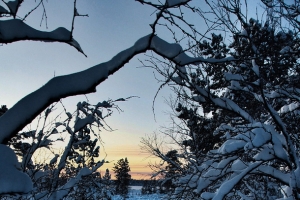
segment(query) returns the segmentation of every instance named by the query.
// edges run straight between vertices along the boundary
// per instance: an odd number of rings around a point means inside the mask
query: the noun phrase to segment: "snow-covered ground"
[[[129,195],[128,193],[128,198],[125,199],[128,200],[156,200],[165,199],[163,198],[164,196],[160,194],[143,195],[141,194],[141,190],[142,186],[130,186]],[[124,199],[121,196],[117,195],[116,194],[113,198],[113,200],[119,200]]]

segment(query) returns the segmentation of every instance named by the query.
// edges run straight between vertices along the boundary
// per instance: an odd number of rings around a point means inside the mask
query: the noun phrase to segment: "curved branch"
[[[39,89],[20,100],[0,118],[0,143],[5,143],[19,131],[21,130],[37,116],[41,112],[54,102],[56,102],[65,97],[96,92],[96,86],[108,78],[108,76],[119,70],[121,68],[136,55],[151,49],[158,54],[170,60],[179,65],[195,64],[201,62],[226,62],[231,60],[234,58],[214,59],[206,59],[202,57],[195,58],[187,56],[179,44],[171,44],[152,34],[150,34],[140,39],[131,47],[119,53],[108,62],[102,63],[80,72],[68,75],[55,77]]]
[[[56,102],[65,97],[95,92],[97,86],[111,75],[122,67],[134,56],[148,49],[149,40],[149,36],[145,36],[139,40],[131,47],[119,53],[109,61],[95,66],[80,72],[68,75],[55,77],[43,86],[34,92],[28,95],[19,101],[0,118],[0,143],[5,143],[15,134],[29,123],[41,112],[54,102]]]

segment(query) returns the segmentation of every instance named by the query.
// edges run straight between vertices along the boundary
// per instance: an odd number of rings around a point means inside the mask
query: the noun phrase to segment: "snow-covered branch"
[[[1,154],[0,159],[0,165],[1,171],[0,178],[0,194],[11,193],[26,193],[31,191],[33,186],[31,181],[27,174],[24,173],[19,171],[18,166],[18,161],[16,156],[12,149],[4,145],[0,144],[0,150]]]
[[[96,86],[108,78],[108,76],[113,74],[121,68],[133,57],[138,54],[148,50],[152,50],[162,56],[163,56],[180,65],[195,64],[201,62],[215,63],[226,62],[234,59],[231,57],[224,59],[206,59],[202,57],[191,57],[184,53],[180,44],[171,44],[163,40],[157,36],[148,35],[138,40],[133,46],[119,53],[109,61],[92,67],[86,70],[76,73],[68,75],[55,77],[39,89],[23,98],[10,109],[0,118],[0,141],[1,143],[5,142],[24,127],[24,126],[32,121],[41,111],[45,109],[51,104],[58,101],[62,98],[70,96],[95,92]]]
[[[67,30],[66,28],[60,27],[50,32],[42,31],[35,29],[28,25],[23,21],[19,19],[12,19],[8,20],[4,20],[0,21],[0,43],[10,43],[19,41],[24,40],[40,41],[47,42],[61,42],[66,43],[72,46],[78,50],[80,52],[84,54],[84,53],[79,44],[73,37],[71,31]]]

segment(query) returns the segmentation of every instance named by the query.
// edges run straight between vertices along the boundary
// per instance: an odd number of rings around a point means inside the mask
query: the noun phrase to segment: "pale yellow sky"
[[[103,163],[105,164],[98,169],[103,176],[107,168],[112,175],[112,179],[115,179],[114,174],[112,169],[115,163],[122,158],[128,157],[129,165],[131,170],[130,173],[133,179],[150,179],[152,171],[148,166],[148,162],[154,163],[155,161],[158,162],[160,161],[157,158],[151,157],[147,153],[143,153],[140,149],[138,145],[132,145],[128,144],[122,145],[117,143],[114,145],[109,145],[105,144],[105,150],[101,145],[99,160],[105,159],[109,163]],[[47,149],[43,148],[41,150],[36,152],[33,157],[33,161],[37,163],[41,163],[48,162],[53,158],[54,154]],[[54,153],[62,154],[63,145],[59,145],[55,147],[54,146],[53,150],[57,149],[57,153],[55,150]],[[111,140],[107,143],[113,143],[113,140]]]
[[[104,141],[104,150],[101,146],[100,153],[100,159],[104,158],[107,153],[105,160],[109,162],[104,164],[100,169],[101,173],[103,174],[107,168],[108,168],[113,175],[112,169],[114,165],[119,159],[127,157],[131,171],[130,173],[133,179],[149,179],[151,175],[151,170],[148,166],[148,162],[155,162],[156,159],[153,157],[149,157],[149,155],[141,150],[139,146],[142,135],[142,133],[140,137],[135,137],[131,134],[121,133],[120,131],[117,131],[104,134],[102,132],[101,136]],[[111,176],[114,178],[114,175]]]
[[[108,154],[106,158],[106,160],[110,162],[109,163],[105,163],[100,169],[101,173],[103,174],[107,168],[110,170],[111,174],[113,174],[113,173],[112,169],[114,165],[119,159],[127,157],[131,171],[130,173],[133,179],[146,179],[150,178],[151,171],[149,167],[147,166],[149,161],[150,160],[145,158],[149,155],[141,153],[138,147],[135,147],[127,145],[123,145],[123,146],[114,147],[110,147],[106,149],[106,150]],[[112,177],[114,180],[114,175],[112,175]]]

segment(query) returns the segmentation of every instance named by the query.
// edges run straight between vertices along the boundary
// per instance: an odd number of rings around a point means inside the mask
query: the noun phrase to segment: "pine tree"
[[[111,177],[111,175],[108,169],[106,169],[106,171],[102,179],[103,184],[104,184],[107,189],[110,189],[112,184]]]
[[[174,192],[175,186],[173,183],[174,180],[175,182],[175,177],[181,174],[180,169],[180,167],[182,163],[179,161],[178,152],[177,150],[171,150],[166,153],[166,155],[165,155],[167,158],[165,169],[163,175],[164,177],[161,183],[161,187],[164,187],[165,189],[164,193],[165,192]]]
[[[103,196],[104,200],[105,198],[107,199],[111,199],[111,197],[114,193],[114,188],[113,181],[111,179],[111,175],[109,169],[106,169],[105,173],[101,180],[103,187],[104,191],[103,189]]]
[[[106,181],[111,179],[111,175],[108,169],[106,169],[106,171],[103,177],[103,180]]]
[[[121,158],[117,163],[118,164],[114,164],[113,170],[115,174],[116,180],[116,193],[124,196],[124,195],[128,194],[128,189],[131,177],[130,173],[129,175],[130,170],[129,163],[126,157],[125,159]]]

